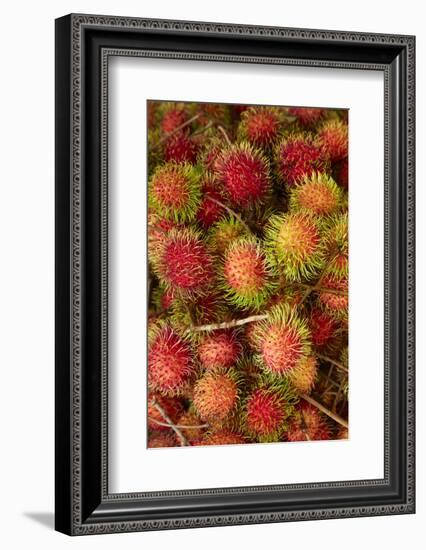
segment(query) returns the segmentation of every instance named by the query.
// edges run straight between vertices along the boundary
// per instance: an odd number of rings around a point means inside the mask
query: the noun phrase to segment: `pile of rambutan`
[[[148,448],[348,439],[348,307],[349,303],[348,180],[348,118],[346,110],[306,107],[291,107],[148,101],[148,338],[147,413]]]

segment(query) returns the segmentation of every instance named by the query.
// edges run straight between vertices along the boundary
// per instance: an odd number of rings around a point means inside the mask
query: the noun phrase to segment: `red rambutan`
[[[290,134],[281,141],[278,145],[275,152],[275,158],[278,174],[281,180],[290,186],[294,185],[306,176],[310,176],[315,172],[327,172],[329,168],[329,164],[325,157],[322,149],[319,145],[315,143],[310,135],[298,134]]]
[[[169,162],[185,163],[183,162],[193,163],[195,162],[197,155],[198,148],[196,142],[189,136],[187,132],[178,132],[166,139],[164,146],[164,159]]]
[[[188,228],[175,230],[170,231],[167,239],[158,250],[154,251],[156,258],[153,264],[154,270],[160,279],[168,287],[183,295],[202,293],[206,290],[212,281],[213,277],[213,259],[207,247],[204,243],[200,235],[195,231]]]
[[[245,404],[244,416],[245,418],[244,427],[248,435],[254,439],[261,442],[267,442],[278,441],[282,432],[288,414],[285,400],[279,391],[267,388],[259,388],[252,392],[248,397]]]
[[[148,421],[148,428],[154,430],[160,431],[169,430],[170,428],[164,425],[166,422],[163,416],[155,405],[154,403],[158,404],[172,421],[175,422],[183,410],[181,401],[175,397],[168,397],[164,396],[159,393],[148,393],[148,405],[147,409]]]
[[[177,446],[177,442],[175,437],[172,433],[166,432],[153,432],[148,438],[148,445],[147,443],[148,448],[162,448],[173,447]]]
[[[233,331],[217,331],[203,338],[198,346],[198,356],[202,367],[208,370],[217,369],[227,369],[233,366],[238,360],[242,351],[242,347]]]
[[[337,324],[335,319],[324,312],[317,308],[314,308],[311,312],[309,320],[309,327],[310,325],[312,344],[316,347],[321,348],[328,344],[335,334],[338,325]]]
[[[330,433],[330,429],[323,415],[314,406],[304,401],[302,401],[296,406],[294,414],[289,420],[284,438],[288,441],[302,441],[325,440],[329,440],[331,436]]]
[[[152,390],[165,395],[172,395],[179,394],[184,388],[193,372],[193,356],[191,348],[187,341],[177,334],[178,333],[167,325],[154,328],[149,336],[148,359],[148,380],[149,386]]]
[[[209,371],[200,378],[195,384],[194,388],[193,403],[198,414],[204,420],[215,423],[219,423],[225,419],[236,407],[239,397],[238,382],[234,373],[230,371],[226,373],[214,372]]]
[[[177,222],[183,222],[192,221],[195,217],[199,207],[201,199],[200,173],[196,168],[189,164],[179,164],[172,162],[158,166],[149,183],[149,203],[153,210],[166,218],[171,219]]]
[[[197,215],[197,219],[203,227],[204,229],[208,229],[212,225],[218,221],[223,215],[225,211],[223,206],[218,203],[222,203],[223,199],[221,191],[216,184],[215,180],[210,176],[206,176],[202,183],[202,200]]]
[[[192,410],[188,410],[181,415],[177,420],[176,425],[179,426],[179,429],[191,445],[194,442],[199,440],[203,435],[206,429],[203,424],[198,415]]]
[[[342,121],[332,120],[333,121],[326,122],[320,129],[318,133],[319,142],[324,152],[331,161],[334,162],[340,161],[348,157],[348,125]]]
[[[288,110],[288,114],[297,118],[298,123],[305,128],[311,128],[315,126],[324,116],[326,111],[320,108],[296,107],[290,107]]]
[[[346,190],[348,190],[349,179],[348,168],[348,159],[346,158],[334,164],[333,169],[333,176],[336,182]]]
[[[230,244],[226,251],[223,263],[223,279],[222,283],[225,294],[230,303],[238,307],[245,308],[250,307],[259,308],[265,303],[273,288],[272,272],[267,257],[254,237],[241,237]]]
[[[161,127],[162,131],[166,134],[172,133],[186,122],[187,116],[183,107],[174,105],[175,104],[170,104],[163,108],[164,113],[161,120]]]
[[[239,135],[241,139],[246,140],[253,145],[259,147],[270,147],[279,135],[281,123],[281,117],[280,112],[277,108],[271,107],[251,107],[243,112],[241,116],[241,121],[238,130]]]
[[[347,317],[348,313],[349,298],[348,297],[348,278],[345,276],[340,277],[330,274],[326,274],[321,281],[321,291],[318,292],[318,299],[320,304],[325,310],[328,313],[336,319],[341,319]],[[326,289],[330,290],[328,293]]]
[[[230,146],[222,152],[216,161],[215,166],[216,173],[219,181],[223,186],[225,192],[233,206],[241,208],[246,208],[261,203],[269,196],[271,186],[269,161],[259,150],[244,142],[239,144]]]
[[[248,442],[244,436],[236,432],[230,430],[224,429],[219,429],[219,430],[207,433],[198,443],[198,445],[218,445],[243,444]]]

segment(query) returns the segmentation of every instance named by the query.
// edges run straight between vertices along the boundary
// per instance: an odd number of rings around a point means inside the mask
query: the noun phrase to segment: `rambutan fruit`
[[[182,433],[190,444],[194,442],[199,440],[203,435],[206,429],[205,426],[197,414],[191,409],[182,414],[177,420],[176,423]]]
[[[302,401],[296,406],[294,413],[288,423],[285,434],[285,439],[288,441],[302,441],[325,440],[329,440],[331,436],[330,429],[324,417],[319,410],[309,403]]]
[[[304,212],[288,212],[284,214],[279,214],[272,217],[265,231],[266,243],[279,268],[287,279],[291,282],[315,277],[324,264],[324,247],[321,237],[320,225],[318,219]]]
[[[280,132],[282,119],[280,111],[274,107],[251,107],[243,112],[241,116],[241,121],[238,128],[239,139],[247,141],[253,145],[262,148],[271,146],[278,137]]]
[[[325,109],[318,108],[298,107],[289,107],[288,110],[288,115],[296,117],[298,124],[304,128],[311,128],[317,125],[324,116],[326,112]]]
[[[348,159],[346,158],[338,162],[333,165],[333,176],[336,182],[342,187],[346,190],[348,190],[349,180],[348,167],[349,169],[348,163]]]
[[[290,409],[290,403],[286,401],[285,394],[278,389],[274,389],[266,387],[262,387],[254,390],[247,398],[244,406],[243,415],[243,427],[248,436],[257,441],[262,442],[270,442],[279,441],[285,425]]]
[[[182,164],[172,162],[158,166],[150,180],[149,185],[149,203],[153,210],[164,217],[173,220],[178,223],[192,221],[195,217],[198,211],[201,200],[201,195],[200,174],[197,168],[188,163]]]
[[[266,320],[260,322],[259,328],[255,333],[258,343],[259,352],[256,357],[256,359],[265,371],[275,377],[280,377],[285,376],[298,366],[302,360],[305,360],[311,351],[310,333],[306,321],[297,315],[297,310],[290,308],[286,303],[275,307],[271,309]]]
[[[217,429],[219,430],[208,432],[198,443],[198,445],[231,445],[248,443],[247,439],[241,434],[227,429]]]
[[[147,448],[161,448],[174,447],[178,446],[177,441],[175,437],[172,433],[168,432],[154,432],[148,437],[148,441]]]
[[[310,134],[290,134],[279,142],[275,150],[275,161],[279,178],[287,185],[292,186],[301,181],[303,177],[310,176],[316,172],[328,172],[329,168],[329,164],[325,156],[322,148],[315,142]]]
[[[230,369],[239,359],[242,352],[242,347],[236,336],[235,331],[229,330],[225,331],[215,331],[202,338],[197,348],[198,356],[201,365],[205,370],[222,369]]]
[[[208,241],[214,251],[219,255],[223,255],[231,242],[248,233],[246,227],[237,218],[233,217],[224,218],[220,220],[210,228],[209,232]]]
[[[197,157],[198,146],[196,142],[190,137],[188,133],[182,131],[174,134],[167,139],[164,144],[164,158],[166,162],[186,163],[194,163]]]
[[[164,287],[161,283],[152,293],[152,302],[155,306],[156,310],[160,313],[167,310],[171,308],[172,305],[175,298],[174,294],[173,289]]]
[[[318,132],[318,137],[319,143],[322,149],[327,156],[333,163],[342,160],[348,156],[348,125],[342,121],[336,120],[332,120],[323,124],[323,125]]]
[[[339,277],[332,274],[326,274],[321,281],[321,289],[318,293],[318,299],[319,303],[324,310],[333,317],[337,319],[341,319],[347,317],[348,313],[349,298],[348,297],[348,278],[344,276]]]
[[[264,156],[260,150],[256,149],[246,142],[227,147],[217,159],[215,165],[215,172],[219,181],[223,186],[225,192],[231,204],[235,207],[245,209],[263,203],[270,194],[271,187],[270,168],[268,159]]]
[[[225,253],[222,269],[222,284],[224,293],[229,302],[237,307],[245,309],[250,307],[257,308],[261,307],[266,301],[274,287],[271,267],[269,262],[258,241],[253,237],[241,237],[230,244]]]
[[[327,216],[341,209],[345,203],[345,198],[342,190],[331,177],[323,173],[314,173],[304,177],[299,183],[292,187],[290,191],[289,206],[291,211],[304,211],[316,215],[320,215]]]
[[[220,295],[213,289],[188,300],[188,297],[178,298],[173,301],[171,315],[170,319],[173,326],[180,327],[186,330],[194,325],[212,323],[221,321],[225,318],[227,311],[226,307]]]
[[[161,121],[160,125],[162,130],[165,134],[169,134],[175,131],[180,127],[187,121],[188,117],[183,104],[167,102],[160,104],[160,111]]]
[[[337,439],[344,440],[349,439],[349,431],[347,427],[342,426],[339,430],[337,434]]]
[[[187,341],[168,325],[164,324],[156,327],[150,331],[149,337],[148,354],[148,381],[150,389],[161,394],[172,396],[181,393],[185,386],[188,382],[194,370],[193,353],[191,347]]]
[[[213,258],[199,233],[192,229],[186,228],[184,229],[174,229],[170,231],[167,240],[152,253],[157,258],[152,262],[154,271],[167,288],[171,288],[181,297],[203,293],[207,290],[213,279]]]
[[[324,236],[327,258],[327,272],[335,276],[340,277],[348,275],[349,261],[348,219],[348,213],[344,212],[330,217],[326,222],[324,226]]]
[[[198,117],[194,124],[197,126],[203,128],[212,123],[221,125],[227,127],[231,120],[231,113],[229,105],[221,103],[211,103],[208,102],[204,103],[194,103],[191,112],[193,115]]]
[[[318,369],[318,365],[315,357],[311,355],[306,357],[299,361],[296,367],[289,372],[289,378],[292,385],[297,392],[303,394],[310,394],[314,386],[316,380]]]
[[[223,199],[221,191],[213,177],[207,173],[202,180],[202,197],[200,206],[197,215],[197,219],[203,228],[207,229],[222,218],[225,212],[224,207],[219,203],[222,203]]]
[[[159,393],[148,393],[148,405],[147,409],[148,423],[148,428],[154,430],[160,431],[169,430],[170,428],[164,425],[166,422],[163,416],[155,405],[156,402],[164,411],[171,420],[175,423],[177,419],[182,413],[183,409],[181,401],[175,397],[166,397]]]
[[[309,318],[309,325],[311,333],[312,344],[317,348],[322,348],[328,344],[333,338],[335,336],[338,325],[335,319],[325,312],[317,308],[313,308]]]
[[[209,371],[194,383],[193,404],[201,419],[216,424],[220,423],[234,410],[238,403],[239,395],[238,379],[234,371],[228,371],[225,373]]]

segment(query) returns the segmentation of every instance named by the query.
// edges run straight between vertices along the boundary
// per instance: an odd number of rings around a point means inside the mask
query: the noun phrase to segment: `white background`
[[[253,550],[266,545],[281,547],[295,545],[302,549],[359,549],[360,545],[378,545],[389,550],[421,547],[426,517],[424,467],[418,468],[418,515],[224,528],[156,533],[101,536],[71,539],[52,531],[53,489],[53,222],[53,153],[54,131],[53,19],[70,11],[138,16],[205,20],[380,32],[417,34],[417,97],[424,98],[426,94],[426,34],[421,2],[373,2],[365,0],[354,2],[302,0],[294,3],[265,0],[258,2],[219,0],[212,2],[159,0],[143,3],[134,1],[88,0],[83,3],[58,0],[49,3],[17,2],[4,5],[1,39],[2,71],[1,103],[1,173],[0,226],[2,261],[0,292],[1,344],[1,364],[2,370],[0,406],[2,452],[0,459],[1,515],[0,542],[5,549],[118,548],[195,549],[239,546]],[[417,463],[422,466],[425,461],[425,375],[423,366],[425,358],[425,258],[425,159],[425,103],[419,100],[417,115],[417,140],[419,156],[417,169],[418,246],[418,430]]]
[[[115,492],[170,490],[383,478],[383,183],[383,74],[375,71],[350,71],[281,66],[159,60],[125,57],[110,61],[110,182],[109,255],[110,273],[109,356],[110,420],[109,429],[110,491]],[[146,287],[140,282],[146,280],[146,259],[144,245],[146,238],[146,158],[139,153],[145,150],[146,98],[169,99],[169,81],[173,81],[173,100],[183,100],[278,104],[349,108],[350,174],[350,302],[349,306],[350,328],[350,439],[327,442],[306,442],[289,444],[157,449],[146,449]],[[253,467],[267,463],[269,468]]]

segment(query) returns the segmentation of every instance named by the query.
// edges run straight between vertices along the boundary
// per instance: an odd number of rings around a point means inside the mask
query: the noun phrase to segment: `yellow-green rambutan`
[[[241,308],[258,308],[265,304],[274,287],[273,274],[271,266],[267,257],[256,238],[252,237],[241,237],[230,244],[226,251],[223,259],[222,274],[222,288],[229,303]]]
[[[326,155],[334,163],[342,160],[348,157],[348,148],[349,144],[348,139],[348,126],[345,122],[337,120],[332,120],[325,123],[318,131],[318,142]]]
[[[235,366],[241,355],[242,351],[242,347],[236,335],[235,331],[231,330],[224,330],[222,331],[215,331],[204,336],[199,343],[197,349],[198,357],[201,365],[205,370],[224,369],[228,369]]]
[[[241,114],[241,120],[238,129],[238,133],[239,139],[247,141],[257,147],[266,148],[271,146],[280,135],[282,120],[282,115],[280,110],[274,107],[264,106],[258,107],[250,107]]]
[[[320,224],[317,218],[304,212],[288,212],[284,214],[279,214],[272,217],[265,231],[265,237],[266,243],[280,270],[289,282],[313,279],[324,266],[324,245],[322,241]]]
[[[260,322],[259,327],[255,333],[255,337],[258,341],[258,348],[259,352],[256,356],[256,359],[265,372],[275,377],[280,377],[287,376],[290,372],[298,367],[302,361],[305,361],[311,352],[311,345],[310,334],[307,322],[297,314],[297,310],[286,304],[276,306],[269,311],[267,319]]]
[[[222,185],[227,198],[234,207],[245,209],[264,203],[270,194],[271,188],[271,182],[269,161],[260,150],[255,148],[246,142],[241,143],[228,146],[215,161],[215,173],[219,181]]]
[[[193,351],[188,341],[180,335],[167,324],[158,324],[149,331],[148,344],[148,382],[150,390],[169,396],[180,394],[189,380],[194,371],[194,364]]]
[[[300,394],[310,394],[314,386],[318,371],[318,366],[316,358],[312,355],[304,358],[297,363],[297,366],[289,371],[289,379],[296,392]]]
[[[326,249],[327,261],[327,272],[337,277],[348,276],[349,260],[348,218],[348,213],[344,212],[330,217],[325,223],[324,230],[324,240]]]
[[[193,404],[201,419],[211,423],[218,424],[225,420],[236,407],[239,399],[239,389],[238,378],[234,371],[229,370],[225,373],[221,372],[208,371],[194,383]]]
[[[247,229],[242,222],[233,216],[231,217],[223,218],[216,223],[210,228],[208,236],[208,241],[214,251],[219,255],[223,255],[230,244],[239,237],[247,234]]]
[[[309,176],[305,176],[301,181],[290,190],[289,207],[291,211],[303,211],[311,214],[327,216],[340,210],[346,204],[345,196],[343,191],[329,175],[315,172]]]
[[[185,163],[181,164],[173,162],[169,162],[158,166],[154,172],[149,182],[148,196],[150,207],[157,213],[166,218],[183,223],[194,220],[199,208],[201,201],[201,192],[200,173],[198,169],[189,163]]]
[[[154,271],[161,281],[169,288],[173,289],[176,295],[183,297],[205,293],[208,289],[214,277],[213,258],[201,235],[196,231],[189,228],[182,229],[172,229],[169,233],[166,240],[151,254],[155,257],[152,262]]]

